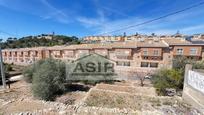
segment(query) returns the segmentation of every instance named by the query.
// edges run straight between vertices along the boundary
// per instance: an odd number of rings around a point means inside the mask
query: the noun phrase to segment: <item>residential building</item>
[[[108,43],[85,44],[75,45],[64,46],[42,47],[29,48],[11,49],[5,49],[1,52],[3,52],[3,58],[4,62],[9,63],[20,65],[28,65],[38,60],[46,58],[51,58],[60,59],[66,61],[72,61],[77,59],[85,55],[88,55],[92,53],[96,53],[116,62],[116,68],[124,71],[134,69],[145,69],[152,70],[160,68],[172,68],[172,60],[177,56],[185,56],[191,59],[204,60],[204,41],[189,41],[184,39],[178,38],[165,37],[164,39],[162,38],[154,39],[156,38],[139,39],[135,41],[118,42]]]

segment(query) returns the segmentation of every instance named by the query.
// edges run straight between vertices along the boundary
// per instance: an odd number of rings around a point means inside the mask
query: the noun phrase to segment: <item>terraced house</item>
[[[103,56],[107,57],[109,59],[114,60],[116,64],[116,68],[124,70],[128,70],[137,68],[142,69],[151,69],[164,68],[164,67],[168,68],[172,68],[172,61],[174,57],[182,55],[192,59],[200,60],[204,60],[204,41],[189,41],[182,38],[169,38],[161,39],[149,38],[147,39],[140,39],[136,41],[117,42],[109,43],[86,44],[74,45],[65,46],[43,47],[28,48],[12,49],[5,49],[1,52],[3,52],[3,58],[4,62],[9,63],[20,65],[27,65],[32,63],[38,60],[46,58],[51,58],[60,59],[66,61],[70,61],[75,60],[81,57],[92,53],[96,53]]]

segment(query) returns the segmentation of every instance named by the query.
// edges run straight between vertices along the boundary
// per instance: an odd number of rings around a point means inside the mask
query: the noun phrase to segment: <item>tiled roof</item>
[[[172,45],[188,45],[192,43],[184,39],[170,38],[165,38],[167,39],[163,39],[167,44]]]
[[[167,44],[172,45],[204,45],[204,41],[198,40],[194,40],[190,41],[183,39],[179,39],[173,38],[175,39],[163,39]]]
[[[112,43],[111,46],[113,48],[137,48],[137,43],[135,42],[114,42],[116,43]]]
[[[48,48],[46,47],[33,47],[29,48],[21,48],[7,49],[3,49],[3,51],[25,51],[38,50],[42,50]]]
[[[137,47],[168,47],[168,45],[163,42],[161,41],[163,40],[157,40],[149,39],[145,39],[147,40],[137,42]]]
[[[203,45],[204,47],[204,41],[200,40],[195,40],[190,42],[194,45]]]

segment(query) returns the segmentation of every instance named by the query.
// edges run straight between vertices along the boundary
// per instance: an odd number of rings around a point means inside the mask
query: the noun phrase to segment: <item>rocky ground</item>
[[[195,109],[189,105],[185,104],[180,97],[165,97],[157,96],[154,89],[147,80],[145,83],[148,84],[141,88],[138,82],[127,81],[125,82],[117,82],[114,84],[98,84],[95,86],[85,86],[80,84],[76,84],[71,86],[73,90],[68,92],[63,95],[57,97],[55,101],[51,102],[47,101],[38,100],[33,97],[30,88],[30,84],[23,81],[19,81],[11,85],[11,89],[4,91],[0,90],[0,115],[3,114],[7,115],[8,114],[27,115],[31,114],[38,115],[57,115],[59,114],[64,115],[68,114],[87,115],[94,114],[109,115],[116,114],[114,115],[123,114],[143,114],[147,115],[158,114],[170,114],[168,115],[177,114],[185,114],[194,115],[201,114]]]

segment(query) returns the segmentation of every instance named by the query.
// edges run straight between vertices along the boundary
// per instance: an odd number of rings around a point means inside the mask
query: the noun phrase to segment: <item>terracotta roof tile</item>
[[[172,45],[188,45],[192,43],[184,39],[170,38],[165,38],[167,39],[163,39],[167,44]]]

